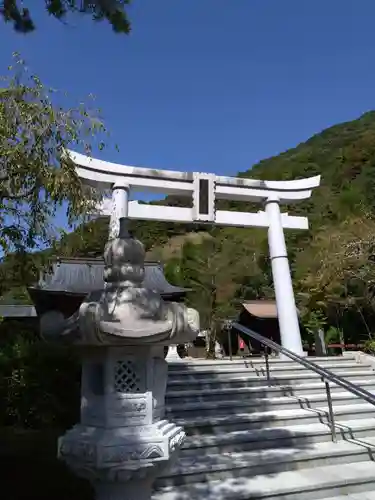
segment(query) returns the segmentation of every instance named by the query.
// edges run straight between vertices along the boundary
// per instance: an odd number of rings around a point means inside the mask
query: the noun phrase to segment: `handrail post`
[[[327,398],[329,415],[329,423],[331,430],[332,440],[335,444],[337,442],[337,438],[335,424],[335,419],[333,409],[331,391],[329,383],[329,381],[323,378],[322,379],[322,380],[325,384]]]
[[[231,334],[230,336],[231,331],[232,330],[228,328],[227,330],[228,344],[229,354],[231,362],[233,358],[232,353]]]
[[[269,359],[268,346],[265,346],[265,350],[264,351],[265,355],[266,373],[268,385],[270,385],[270,374]]]

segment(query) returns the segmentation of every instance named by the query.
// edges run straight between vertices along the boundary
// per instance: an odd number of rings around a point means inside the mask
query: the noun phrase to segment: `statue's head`
[[[105,246],[104,253],[104,260],[105,264],[104,275],[104,280],[108,283],[121,283],[130,286],[140,286],[144,280],[145,268],[144,270],[145,252],[143,244],[138,240],[130,235],[127,229],[127,219],[121,219],[119,237],[109,240]]]

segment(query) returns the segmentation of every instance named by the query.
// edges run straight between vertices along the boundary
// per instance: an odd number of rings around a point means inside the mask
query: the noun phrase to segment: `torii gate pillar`
[[[282,347],[303,356],[303,350],[288,258],[283,229],[308,229],[308,221],[306,217],[294,216],[281,212],[280,204],[290,204],[308,199],[312,195],[312,190],[320,185],[320,176],[290,181],[267,181],[245,178],[224,177],[213,174],[158,170],[120,165],[95,159],[69,150],[67,153],[75,164],[77,173],[83,182],[103,192],[113,189],[112,200],[109,205],[103,203],[99,209],[99,213],[111,216],[110,228],[117,223],[116,206],[127,204],[126,211],[130,219],[165,221],[184,223],[207,223],[219,226],[252,227],[264,227],[268,229],[268,238]],[[190,196],[192,200],[192,208],[139,204],[135,201],[128,202],[129,192],[146,191],[157,193]],[[254,213],[218,210],[215,204],[218,199],[247,202],[258,202],[265,206],[265,210]]]
[[[268,236],[268,240],[275,294],[281,342],[282,346],[291,351],[299,355],[303,355],[303,351],[297,310],[295,300],[290,269],[282,224],[279,200],[277,197],[270,197],[266,202],[266,211],[269,221]]]

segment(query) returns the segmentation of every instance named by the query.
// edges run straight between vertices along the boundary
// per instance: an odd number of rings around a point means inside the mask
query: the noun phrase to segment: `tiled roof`
[[[104,264],[103,259],[85,259],[75,258],[73,259],[61,259],[52,265],[52,272],[43,276],[35,287],[47,291],[71,293],[72,294],[86,294],[94,290],[103,288],[104,284],[103,278]],[[163,295],[169,295],[187,293],[187,289],[171,285],[166,279],[164,275],[163,268],[159,263],[151,263],[145,263],[145,278],[142,286],[152,289]]]
[[[260,300],[255,300],[253,301],[248,301],[242,304],[242,305],[247,312],[256,317],[266,319],[276,318],[278,317],[276,301]],[[299,314],[298,308],[296,313]]]
[[[277,309],[275,301],[267,301],[259,300],[257,301],[250,301],[242,304],[245,310],[250,313],[250,314],[259,318],[277,318]]]

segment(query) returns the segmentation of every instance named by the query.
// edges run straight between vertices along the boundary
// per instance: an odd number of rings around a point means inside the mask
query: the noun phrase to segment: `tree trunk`
[[[207,359],[214,359],[216,358],[215,349],[216,342],[217,332],[216,324],[212,321],[211,324],[209,332],[209,338],[207,354]]]

